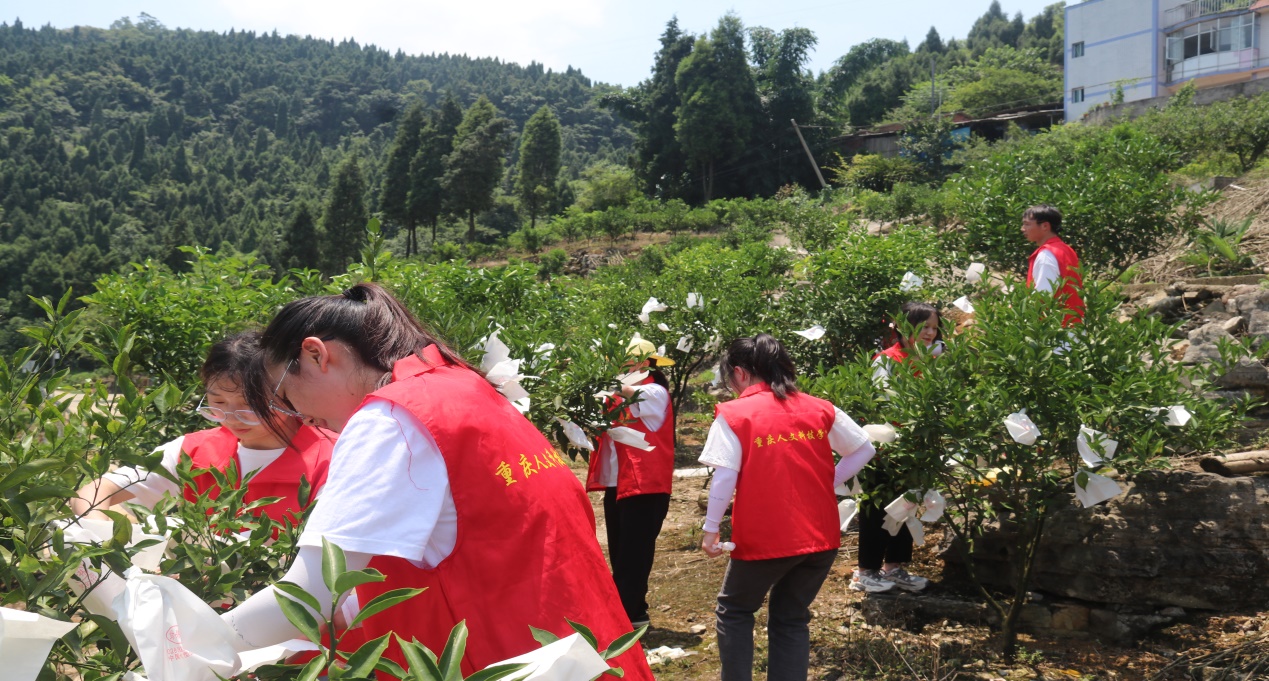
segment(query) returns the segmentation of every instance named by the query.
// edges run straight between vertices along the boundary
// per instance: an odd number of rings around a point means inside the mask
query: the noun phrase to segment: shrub
[[[1063,127],[1010,145],[1008,149],[969,166],[950,183],[950,200],[955,215],[965,224],[963,248],[1001,269],[1021,272],[1032,246],[1022,238],[1018,230],[1023,211],[1029,206],[1048,202],[1063,211],[1061,236],[1077,251],[1085,268],[1095,272],[1114,272],[1146,257],[1168,242],[1169,237],[1194,228],[1200,208],[1213,200],[1209,194],[1196,194],[1172,185],[1161,169],[1176,167],[1177,155],[1156,138],[1124,124],[1111,128]]]
[[[539,277],[546,279],[561,273],[569,260],[569,255],[564,249],[558,248],[554,248],[541,256],[539,264]]]
[[[918,176],[920,169],[917,164],[906,158],[897,156],[888,158],[880,155],[866,154],[858,154],[847,161],[839,159],[839,165],[830,169],[835,184],[843,186],[880,192],[889,192],[896,182],[910,182]]]
[[[891,487],[865,489],[871,503],[885,504],[912,490],[940,489],[948,496],[947,523],[974,576],[975,542],[997,522],[1019,529],[1008,559],[1015,569],[1011,592],[1002,596],[980,583],[981,591],[1003,623],[1005,653],[1012,654],[1017,624],[1047,513],[1057,506],[1071,503],[1075,483],[1112,466],[1122,476],[1166,465],[1166,456],[1215,449],[1227,443],[1227,430],[1241,418],[1245,404],[1232,409],[1202,396],[1206,381],[1193,370],[1170,361],[1166,341],[1173,329],[1145,314],[1126,322],[1117,321],[1119,299],[1111,285],[1091,282],[1084,288],[1087,307],[1083,325],[1062,328],[1064,309],[1058,301],[1018,285],[1008,294],[984,290],[975,301],[977,324],[948,343],[946,352],[937,359],[919,356],[895,369],[885,401],[866,384],[872,361],[866,355],[810,384],[812,389],[836,403],[855,409],[865,418],[895,423],[900,437],[880,454],[895,478]],[[1110,464],[1086,465],[1077,451],[1076,440],[1082,427],[1092,428],[1119,443]],[[1004,418],[1022,408],[1039,428],[1041,438],[1032,446],[1015,442],[1003,427]],[[1155,408],[1182,404],[1194,415],[1186,427],[1171,427]]]

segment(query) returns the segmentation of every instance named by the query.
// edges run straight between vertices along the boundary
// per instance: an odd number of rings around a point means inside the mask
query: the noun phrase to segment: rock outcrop
[[[1086,510],[1074,505],[1053,512],[1046,523],[1031,586],[1033,590],[1092,603],[1228,611],[1269,607],[1269,477],[1226,478],[1208,473],[1174,470],[1145,472],[1130,481],[1124,494],[1104,504]],[[989,584],[1007,586],[1010,566],[1005,555],[1005,528],[982,540],[978,550],[978,571]],[[951,546],[944,553],[950,572],[958,571],[959,553]]]

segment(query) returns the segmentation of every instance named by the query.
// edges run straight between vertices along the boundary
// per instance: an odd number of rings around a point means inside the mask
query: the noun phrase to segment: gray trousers
[[[809,667],[809,636],[810,606],[830,571],[838,551],[834,550],[782,558],[750,561],[731,559],[727,568],[716,611],[716,626],[723,681],[750,681],[753,676],[755,614],[770,591],[768,611],[768,681],[806,681]]]

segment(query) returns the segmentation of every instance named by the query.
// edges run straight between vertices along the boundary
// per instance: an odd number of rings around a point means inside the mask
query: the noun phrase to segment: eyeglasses
[[[241,410],[227,411],[216,407],[204,405],[205,396],[196,408],[196,412],[205,419],[217,423],[221,423],[232,417],[245,426],[259,426],[262,422],[260,418],[253,410]]]
[[[270,402],[270,409],[281,414],[303,420],[308,421],[313,418],[299,412],[280,406],[272,400]],[[279,396],[278,393],[284,380],[296,364],[299,358],[295,358],[289,362],[273,391],[272,397],[281,400],[289,405],[289,401]]]

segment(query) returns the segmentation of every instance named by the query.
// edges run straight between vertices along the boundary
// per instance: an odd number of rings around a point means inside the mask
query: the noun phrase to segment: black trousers
[[[723,681],[752,681],[753,671],[755,615],[769,592],[767,632],[768,636],[767,681],[806,681],[808,675],[810,607],[830,571],[838,550],[833,550],[782,558],[748,561],[733,558],[729,561],[716,609],[716,628]]]
[[[882,526],[887,516],[885,509],[866,503],[860,506],[858,514],[859,530],[858,563],[860,569],[869,570],[880,570],[884,563],[906,563],[912,561],[913,539],[906,525],[901,526],[897,535],[891,536]]]
[[[608,487],[604,496],[604,507],[608,549],[615,584],[627,615],[632,622],[649,619],[647,597],[649,576],[653,566],[656,541],[668,511],[670,493],[631,496],[618,500],[616,487]]]

